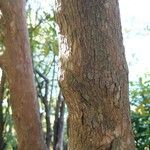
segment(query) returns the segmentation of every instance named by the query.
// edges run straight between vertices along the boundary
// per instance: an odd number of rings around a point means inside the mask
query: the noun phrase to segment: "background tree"
[[[64,134],[63,130],[64,124],[64,119],[65,107],[65,103],[61,92],[60,91],[59,96],[57,102],[55,113],[55,117],[54,128],[54,144],[53,149],[56,150],[61,150],[65,149],[63,147],[64,140],[63,139]]]
[[[4,73],[3,71],[1,78],[0,82],[1,80],[0,85],[0,149],[4,149],[5,145],[4,139],[3,136],[4,125],[4,121],[3,106],[3,101],[4,93],[4,89],[6,78]]]
[[[32,64],[30,54],[30,50],[25,15],[25,0],[12,0],[14,1],[6,0],[0,0],[0,9],[2,13],[1,21],[3,22],[4,43],[5,49],[0,59],[0,63],[2,68],[6,73],[9,85],[10,91],[10,102],[12,109],[13,116],[15,127],[17,134],[18,144],[19,144],[18,148],[23,150],[32,149],[46,150],[46,147],[40,125],[40,120],[38,110],[37,98],[36,93],[34,82]]]
[[[43,8],[42,8],[40,3],[34,3],[34,7],[31,0],[26,5],[27,19],[27,23],[29,32],[29,36],[32,53],[32,59],[34,66],[34,71],[36,82],[37,89],[38,93],[38,99],[40,108],[39,112],[43,130],[45,135],[45,139],[48,147],[55,145],[53,141],[54,137],[53,125],[54,125],[55,112],[56,102],[58,98],[59,91],[57,79],[57,66],[58,60],[57,56],[58,52],[58,45],[53,14],[53,12],[48,12]],[[4,88],[5,93],[2,102],[2,111],[1,115],[4,115],[4,123],[0,121],[0,125],[4,126],[1,136],[5,144],[5,150],[12,149],[17,149],[16,133],[14,129],[12,118],[11,114],[12,114],[9,102],[9,93],[8,86],[3,87],[5,86],[1,85],[2,89]],[[3,46],[4,48],[2,35],[1,33],[0,44],[1,47],[0,52],[2,52]],[[58,122],[57,125],[61,127],[61,122]],[[60,139],[64,142],[63,138],[58,138]],[[1,31],[4,30],[0,27]],[[60,105],[57,109],[59,109]],[[57,136],[57,134],[54,135]]]
[[[128,88],[128,71],[124,53],[124,49],[122,39],[121,27],[120,20],[118,0],[86,1],[88,0],[68,1],[63,0],[57,1],[58,7],[56,16],[60,29],[61,36],[60,37],[60,51],[61,71],[60,80],[61,88],[67,104],[69,113],[68,121],[69,129],[69,150],[100,149],[118,149],[131,150],[135,149],[133,136],[132,134],[129,113]]]
[[[135,82],[130,82],[130,95],[131,105],[133,108],[131,112],[132,118],[133,132],[134,130],[135,140],[136,146],[138,150],[147,150],[149,149],[150,137],[150,100],[150,75],[148,74],[146,74],[146,75],[138,79],[140,80]]]

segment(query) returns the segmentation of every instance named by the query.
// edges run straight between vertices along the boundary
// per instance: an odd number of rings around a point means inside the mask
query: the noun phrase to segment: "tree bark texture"
[[[125,55],[122,36],[118,0],[61,0],[57,2],[56,20],[60,28],[60,60],[61,66],[60,83],[64,97],[68,106],[69,114],[68,122],[69,130],[69,150],[134,150],[134,140],[131,127],[131,123],[129,113],[128,86],[128,70]]]
[[[25,6],[25,0],[0,0],[0,9],[2,12],[2,17],[1,24],[3,24],[4,36],[4,40],[5,50],[3,56],[1,56],[1,64],[2,68],[6,73],[9,84],[11,99],[10,103],[11,103],[12,110],[15,127],[17,133],[19,146],[19,150],[47,150],[44,140],[41,128],[38,106],[37,97],[34,82],[32,64],[30,53],[30,49],[29,45],[28,34],[26,25]]]

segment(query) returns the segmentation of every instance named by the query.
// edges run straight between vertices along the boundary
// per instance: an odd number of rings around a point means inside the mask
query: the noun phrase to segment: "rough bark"
[[[128,70],[125,55],[122,36],[118,1],[119,0],[60,0],[57,4],[56,20],[60,28],[60,58],[61,66],[60,83],[69,111],[69,116],[68,120],[69,124],[69,150],[134,150],[134,140],[131,127],[131,123],[129,113],[128,88]]]
[[[13,116],[15,127],[17,133],[19,146],[19,150],[47,150],[41,129],[39,113],[38,108],[37,97],[34,82],[32,64],[30,53],[30,49],[29,45],[28,34],[26,25],[25,8],[25,0],[0,0],[0,9],[2,12],[3,25],[4,35],[4,39],[5,51],[3,55],[2,68],[5,70],[9,85],[10,91],[11,101],[10,101],[12,109]]]

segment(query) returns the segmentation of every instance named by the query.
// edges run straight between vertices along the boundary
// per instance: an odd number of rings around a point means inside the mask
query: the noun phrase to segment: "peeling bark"
[[[61,64],[60,68],[61,72],[60,77],[60,85],[68,107],[69,112],[69,116],[68,120],[69,124],[69,150],[133,150],[135,149],[129,113],[128,86],[128,70],[125,55],[122,36],[119,9],[118,0],[76,0],[78,1],[70,0],[59,0],[57,4],[56,20],[60,28],[60,60]]]

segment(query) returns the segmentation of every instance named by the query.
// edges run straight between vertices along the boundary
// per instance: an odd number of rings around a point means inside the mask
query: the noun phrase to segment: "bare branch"
[[[45,85],[45,90],[44,97],[41,93],[40,95],[41,92],[42,94],[41,89],[39,84],[41,83],[38,83],[39,88],[39,92],[38,93],[44,105],[45,109],[45,112],[46,116],[45,114],[46,126],[46,143],[49,149],[50,146],[52,134],[51,124],[50,115],[50,109],[48,99],[48,89],[49,91],[48,87],[49,81],[47,77],[39,71],[36,69],[35,68],[35,73],[37,73],[40,77],[44,79]]]
[[[46,76],[36,69],[35,68],[35,72],[41,77],[46,81],[44,82],[49,82],[48,78]]]

